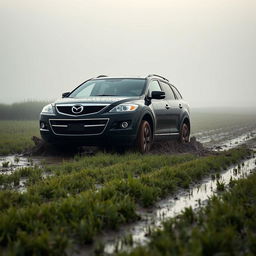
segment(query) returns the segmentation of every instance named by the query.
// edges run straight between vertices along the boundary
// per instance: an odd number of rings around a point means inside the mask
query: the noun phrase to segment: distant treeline
[[[43,107],[44,106],[48,104],[48,102],[47,102],[46,102],[26,101],[28,102],[14,103],[10,105],[6,104],[0,104],[0,120],[37,120],[41,111]]]

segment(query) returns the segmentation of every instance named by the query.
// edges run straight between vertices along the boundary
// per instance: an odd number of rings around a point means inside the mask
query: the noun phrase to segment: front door
[[[156,124],[156,128],[155,132],[156,136],[158,134],[162,135],[168,132],[169,129],[170,131],[170,123],[168,119],[169,117],[168,111],[169,113],[168,105],[168,101],[167,103],[166,99],[152,99],[151,102],[151,106],[155,114]],[[154,80],[150,82],[149,88],[149,92],[148,92],[151,97],[151,91],[162,91],[158,81],[156,80]]]

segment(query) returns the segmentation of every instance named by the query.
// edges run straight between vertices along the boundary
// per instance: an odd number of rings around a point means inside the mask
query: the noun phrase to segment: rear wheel
[[[139,128],[136,141],[136,147],[139,152],[143,154],[149,152],[152,144],[152,132],[150,124],[146,120],[142,120],[142,121]]]
[[[190,138],[190,130],[188,124],[184,123],[183,123],[180,130],[180,134],[179,141],[184,144],[184,143],[188,143]]]

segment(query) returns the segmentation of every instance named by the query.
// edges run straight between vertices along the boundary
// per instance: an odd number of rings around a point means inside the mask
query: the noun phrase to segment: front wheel
[[[136,141],[136,147],[139,152],[143,154],[149,152],[152,144],[152,130],[150,125],[146,120],[142,120],[142,121],[139,128]]]
[[[188,143],[190,139],[190,131],[189,126],[185,123],[183,123],[180,130],[180,134],[179,141],[183,144]]]

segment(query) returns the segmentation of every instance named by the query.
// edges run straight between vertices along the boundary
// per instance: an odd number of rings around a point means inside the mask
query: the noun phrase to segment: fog
[[[256,0],[250,0],[168,0],[148,1],[98,0],[0,0],[0,102],[9,103],[26,100],[45,100],[58,98],[62,92],[69,91],[80,83],[88,78],[103,74],[117,76],[145,76],[151,73],[161,74],[166,77],[179,88],[184,97],[192,107],[247,107],[256,106],[255,96],[256,92]]]

